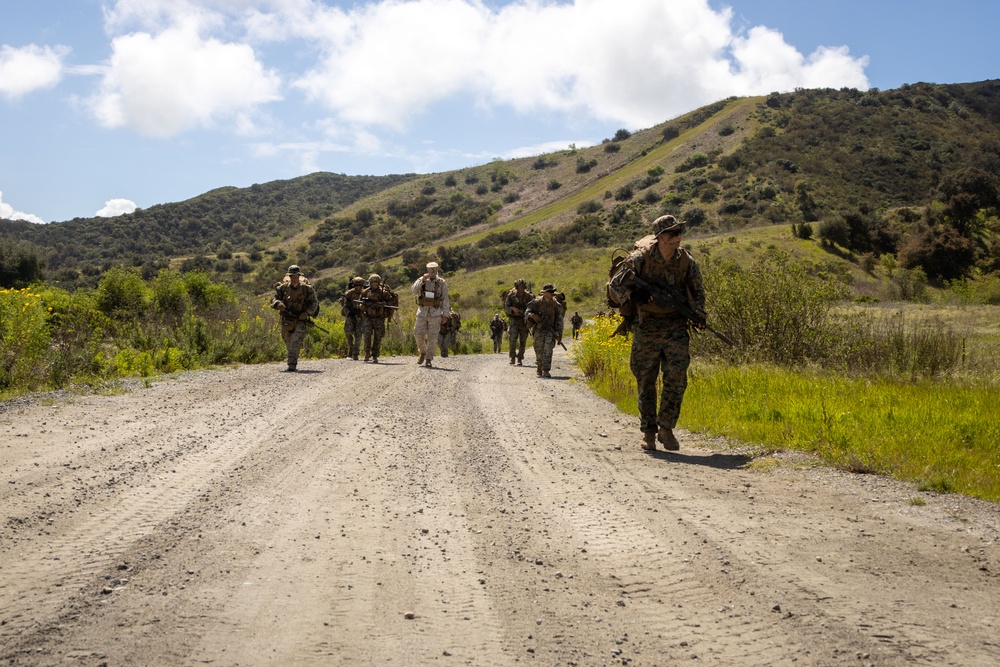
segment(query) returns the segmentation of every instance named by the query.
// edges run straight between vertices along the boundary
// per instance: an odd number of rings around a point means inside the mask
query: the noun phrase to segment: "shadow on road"
[[[725,470],[741,469],[751,462],[754,457],[743,454],[727,454],[713,453],[709,455],[689,455],[676,452],[658,451],[648,452],[651,457],[673,463],[682,463],[696,465]]]

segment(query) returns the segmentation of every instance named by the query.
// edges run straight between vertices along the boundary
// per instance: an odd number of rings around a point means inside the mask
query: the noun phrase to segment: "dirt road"
[[[793,456],[758,459],[681,432],[682,451],[651,456],[638,447],[637,422],[591,394],[564,356],[557,354],[551,380],[536,379],[533,367],[510,367],[504,354],[438,359],[434,370],[416,366],[414,358],[386,358],[378,366],[345,360],[302,361],[300,374],[280,373],[281,364],[178,375],[124,395],[46,399],[5,405],[0,417],[0,663],[18,665],[674,665],[995,665],[1000,659],[1000,514],[997,506],[951,496],[932,496],[884,479],[838,473]]]

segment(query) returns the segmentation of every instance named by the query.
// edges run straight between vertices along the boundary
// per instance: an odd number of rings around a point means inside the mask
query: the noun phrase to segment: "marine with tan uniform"
[[[417,363],[431,368],[434,353],[441,327],[449,318],[450,308],[447,284],[438,274],[440,266],[435,262],[431,262],[426,265],[426,272],[413,283],[410,290],[416,297],[417,311],[415,321],[414,333],[419,355]]]
[[[678,450],[680,445],[673,432],[678,420],[687,383],[687,370],[690,363],[689,340],[689,319],[672,308],[655,303],[650,294],[636,286],[633,277],[636,273],[647,283],[665,282],[687,296],[689,307],[701,317],[705,317],[705,291],[701,273],[696,262],[687,251],[680,247],[684,224],[669,214],[656,219],[653,224],[654,234],[636,242],[636,249],[622,263],[610,282],[610,287],[622,302],[630,298],[638,308],[638,319],[634,329],[630,359],[630,368],[637,381],[640,427],[643,434],[642,449],[655,450],[657,440],[668,450]],[[657,377],[662,371],[662,392],[657,410]]]
[[[319,304],[315,290],[302,275],[299,265],[291,265],[283,281],[275,285],[275,296],[271,304],[272,308],[279,311],[280,315],[282,337],[287,349],[287,372],[295,372],[301,346],[305,337],[309,319],[319,312]]]
[[[369,286],[362,291],[358,304],[364,315],[362,327],[362,333],[364,352],[364,361],[378,363],[382,340],[385,334],[387,320],[391,320],[393,314],[398,306],[398,296],[382,282],[381,277],[377,274],[371,274],[368,281]]]

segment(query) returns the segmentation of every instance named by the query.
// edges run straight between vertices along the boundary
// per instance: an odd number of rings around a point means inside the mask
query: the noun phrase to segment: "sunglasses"
[[[660,232],[670,237],[679,237],[682,233],[681,229],[668,230],[670,231]]]

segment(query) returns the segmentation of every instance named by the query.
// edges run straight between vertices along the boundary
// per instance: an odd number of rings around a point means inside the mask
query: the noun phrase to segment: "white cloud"
[[[113,54],[103,79],[100,92],[89,101],[92,112],[105,127],[129,127],[149,136],[168,137],[192,128],[209,127],[223,120],[230,120],[242,131],[246,131],[247,117],[257,106],[280,99],[280,80],[274,72],[265,70],[249,45],[222,42],[213,38],[202,38],[191,25],[165,29],[155,36],[147,33],[134,33],[116,38],[112,44]]]
[[[136,203],[130,200],[121,198],[114,198],[116,199],[107,200],[104,207],[98,210],[95,214],[96,217],[114,217],[125,214],[129,214],[133,212],[138,208]]]
[[[819,47],[807,57],[785,42],[780,32],[760,26],[741,34],[733,31],[731,10],[714,11],[705,0],[577,0],[571,3],[515,2],[493,10],[477,0],[387,0],[357,6],[347,12],[300,0],[288,0],[271,11],[254,10],[247,21],[249,32],[261,39],[312,39],[323,54],[321,60],[293,84],[346,122],[399,128],[435,103],[459,94],[472,95],[484,106],[504,105],[523,113],[550,111],[620,122],[639,128],[731,95],[748,95],[804,87],[867,87],[866,58],[852,58],[846,48]]]
[[[7,45],[0,46],[0,94],[12,99],[17,98],[37,90],[50,88],[56,85],[62,77],[63,69],[62,61],[69,50],[65,47],[42,47],[32,44],[18,49]]]
[[[258,130],[253,118],[262,104],[280,99],[280,77],[264,66],[251,45],[266,46],[261,52],[287,68],[282,76],[343,127],[402,130],[435,105],[451,99],[473,99],[480,108],[508,108],[523,114],[559,113],[571,121],[581,119],[616,122],[630,128],[645,127],[727,96],[760,94],[802,87],[868,87],[865,57],[852,57],[846,46],[818,46],[809,54],[800,53],[775,29],[762,26],[736,30],[731,8],[713,9],[707,0],[515,0],[505,3],[480,0],[372,0],[353,3],[324,0],[118,0],[105,13],[105,28],[114,35],[113,54],[99,95],[92,100],[95,115],[108,127],[130,126],[148,135],[167,136],[229,118],[244,135]]]
[[[0,219],[15,220],[23,220],[34,223],[41,224],[45,224],[45,221],[37,215],[16,211],[11,205],[2,202],[3,194],[0,190]]]

